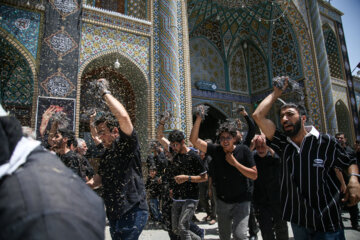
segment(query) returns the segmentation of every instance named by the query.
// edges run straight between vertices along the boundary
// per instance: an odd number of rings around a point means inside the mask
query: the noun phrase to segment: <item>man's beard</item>
[[[290,124],[293,126],[293,130],[288,130],[287,132],[284,128],[284,126],[282,126],[283,128],[283,130],[286,136],[291,137],[293,137],[297,135],[301,128],[301,118],[299,117],[298,121],[294,124]]]

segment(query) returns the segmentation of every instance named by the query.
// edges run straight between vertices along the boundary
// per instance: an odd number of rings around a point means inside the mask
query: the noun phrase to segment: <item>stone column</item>
[[[318,5],[317,0],[308,0],[309,11],[310,15],[311,24],[317,61],[320,75],[320,79],[323,96],[326,122],[327,128],[330,134],[334,134],[337,129],[335,107],[332,96],[332,88],[330,75],[330,71],[328,63],[324,37],[320,18],[320,14]]]
[[[179,71],[179,56],[178,33],[177,10],[177,0],[159,0],[159,30],[160,74],[160,111],[170,111],[173,115],[169,125],[166,126],[167,129],[177,129],[181,130],[180,90]]]

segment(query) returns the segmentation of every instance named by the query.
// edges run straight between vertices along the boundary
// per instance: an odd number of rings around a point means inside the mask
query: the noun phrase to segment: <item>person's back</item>
[[[62,163],[59,158],[42,148],[39,142],[22,137],[20,123],[13,117],[0,117],[0,138],[1,142],[0,169],[0,239],[12,240],[19,239],[104,239],[105,215],[102,200],[75,174]]]

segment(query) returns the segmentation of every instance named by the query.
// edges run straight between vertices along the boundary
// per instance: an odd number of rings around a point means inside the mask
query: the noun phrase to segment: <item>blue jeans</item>
[[[159,200],[155,198],[153,199],[149,199],[149,203],[151,212],[154,218],[154,220],[160,222],[161,220],[161,214],[159,208]]]
[[[319,232],[291,223],[292,228],[295,240],[341,240],[345,240],[344,231],[343,229],[339,230],[336,232]]]
[[[110,233],[113,240],[137,240],[146,224],[148,217],[148,211],[141,209],[137,206],[133,208],[128,212],[116,220],[109,220],[110,229]]]

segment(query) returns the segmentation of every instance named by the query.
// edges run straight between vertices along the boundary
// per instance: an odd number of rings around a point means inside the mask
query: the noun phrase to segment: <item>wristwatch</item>
[[[360,177],[360,174],[352,173],[351,172],[350,176],[355,176]]]
[[[188,179],[188,181],[191,182],[191,176],[189,174]]]

